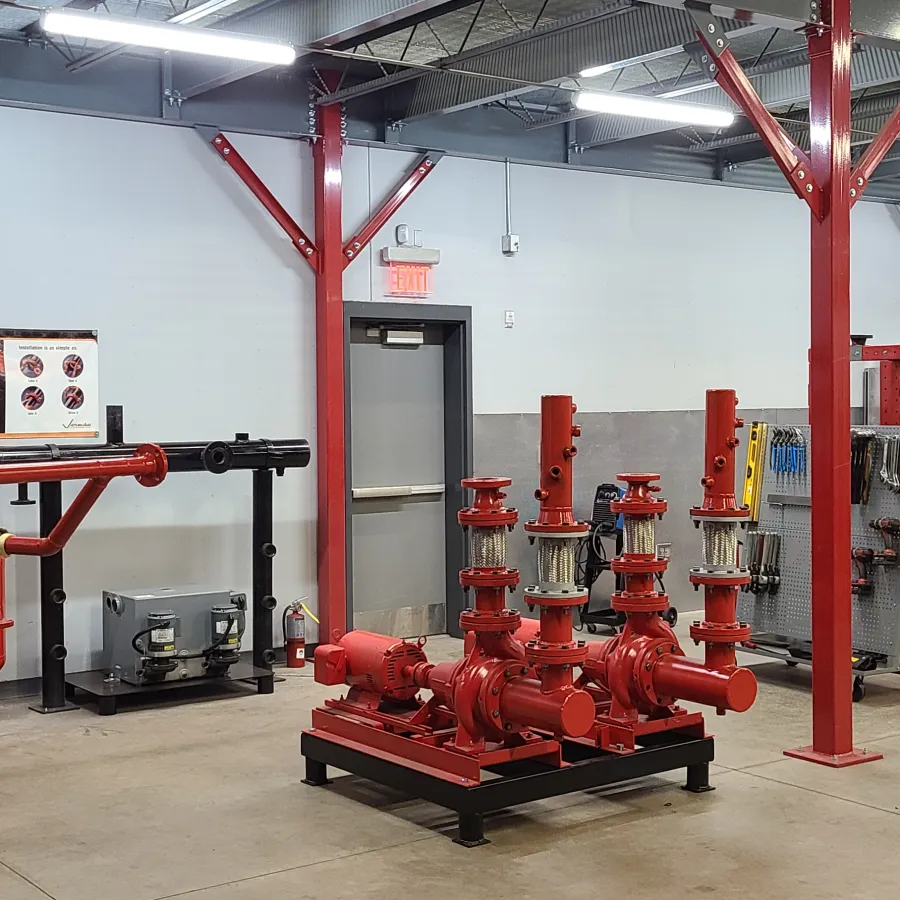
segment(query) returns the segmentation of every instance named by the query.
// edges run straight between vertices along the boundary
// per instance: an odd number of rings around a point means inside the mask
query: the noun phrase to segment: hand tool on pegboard
[[[867,505],[869,501],[876,435],[873,431],[853,429],[851,433],[851,505]]]
[[[882,464],[879,475],[880,481],[894,493],[900,493],[900,436],[894,435],[881,435]]]

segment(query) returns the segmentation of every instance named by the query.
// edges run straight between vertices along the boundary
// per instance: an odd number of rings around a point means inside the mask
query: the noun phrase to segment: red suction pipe
[[[0,466],[0,484],[34,483],[55,481],[89,479],[48,537],[20,537],[6,533],[0,534],[0,558],[18,555],[45,557],[53,555],[63,549],[112,479],[119,476],[133,476],[143,486],[151,487],[160,484],[167,475],[168,463],[164,452],[157,445],[147,444],[138,448],[132,457],[121,459],[95,460],[62,460],[45,463],[25,463]]]

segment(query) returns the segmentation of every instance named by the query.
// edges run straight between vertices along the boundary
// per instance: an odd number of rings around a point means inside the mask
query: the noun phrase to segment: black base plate
[[[61,706],[47,707],[39,703],[30,705],[29,704],[28,709],[43,715],[47,715],[71,711],[81,708],[73,703],[67,701]]]
[[[687,768],[687,789],[697,794],[708,790],[708,768],[715,755],[713,737],[692,737],[675,731],[649,736],[647,744],[631,754],[615,754],[567,741],[563,745],[563,757],[570,765],[559,769],[534,758],[490,767],[489,771],[498,777],[467,787],[356,748],[333,742],[321,729],[301,733],[301,752],[306,759],[309,784],[323,785],[330,766],[361,776],[412,796],[424,799],[456,812],[460,819],[460,837],[456,842],[475,847],[485,841],[481,825],[483,814],[529,802],[610,785],[681,768]]]
[[[169,681],[143,686],[137,686],[121,681],[108,681],[106,672],[99,670],[66,674],[66,689],[68,698],[75,698],[78,692],[88,695],[88,700],[96,702],[99,715],[112,715],[119,711],[119,703],[124,700],[136,706],[141,699],[198,700],[204,700],[244,693],[254,684],[258,693],[272,693],[275,678],[272,671],[242,661],[231,666],[227,675],[215,678],[197,678],[180,681]]]

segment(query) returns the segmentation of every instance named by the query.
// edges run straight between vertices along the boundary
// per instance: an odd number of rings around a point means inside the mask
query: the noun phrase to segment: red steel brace
[[[429,151],[417,162],[407,177],[396,186],[382,205],[370,218],[363,228],[346,243],[343,248],[344,261],[342,266],[346,267],[371,241],[408,198],[429,175],[444,154],[438,151]]]
[[[821,216],[822,190],[815,178],[809,161],[803,152],[767,109],[729,48],[729,41],[719,21],[708,10],[688,9],[698,26],[697,33],[703,46],[709,55],[708,73],[742,110],[753,125],[798,197],[806,201],[815,217]]]
[[[900,134],[900,107],[898,107],[883,126],[878,134],[869,145],[851,175],[851,208],[859,200],[868,186],[872,175]]]
[[[290,238],[293,246],[309,263],[315,271],[318,266],[318,253],[314,244],[284,208],[227,138],[219,132],[210,142],[213,148],[239,177]]]

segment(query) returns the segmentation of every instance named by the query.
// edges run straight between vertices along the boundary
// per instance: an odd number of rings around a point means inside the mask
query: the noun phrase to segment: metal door
[[[353,627],[398,636],[442,633],[447,629],[446,534],[445,408],[445,329],[439,325],[406,325],[395,323],[383,328],[353,321],[350,328],[349,376],[351,439],[351,522]]]

